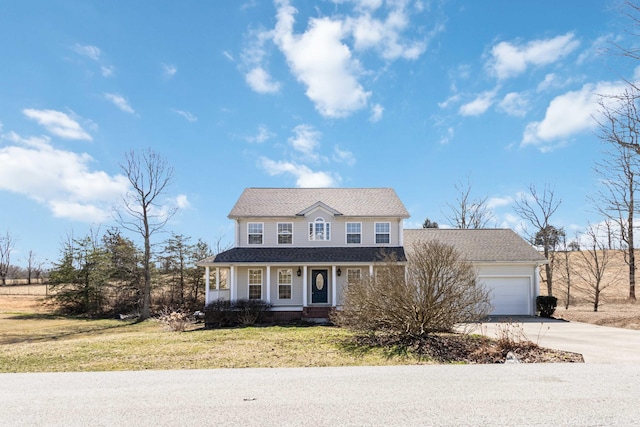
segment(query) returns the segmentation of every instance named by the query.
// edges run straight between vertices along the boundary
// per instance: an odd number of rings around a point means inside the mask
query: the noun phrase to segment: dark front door
[[[312,278],[312,303],[328,303],[328,282],[327,277],[328,275],[327,270],[311,270]]]

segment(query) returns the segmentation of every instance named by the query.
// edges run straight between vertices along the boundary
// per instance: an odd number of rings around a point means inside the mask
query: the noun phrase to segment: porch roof
[[[217,264],[246,263],[259,263],[263,264],[274,263],[308,264],[315,263],[367,263],[384,261],[385,255],[394,256],[397,261],[407,261],[403,247],[324,247],[320,248],[280,247],[251,248],[241,247],[228,250],[198,262],[197,265],[202,266]]]

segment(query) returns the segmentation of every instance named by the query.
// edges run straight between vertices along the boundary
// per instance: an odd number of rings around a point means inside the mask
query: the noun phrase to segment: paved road
[[[607,327],[584,323],[534,317],[502,318],[497,317],[494,321],[485,323],[474,331],[490,336],[495,336],[500,333],[500,329],[505,327],[506,322],[511,321],[512,328],[519,328],[528,339],[544,347],[574,352],[582,354],[586,363],[640,363],[640,331],[618,328]]]
[[[0,374],[0,424],[10,426],[232,426],[304,426],[428,425],[443,426],[619,426],[636,425],[640,416],[640,365],[608,364],[521,364],[517,365],[460,365],[330,368],[157,371],[92,373]]]

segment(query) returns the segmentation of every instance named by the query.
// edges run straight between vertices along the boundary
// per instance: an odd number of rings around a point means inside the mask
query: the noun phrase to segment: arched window
[[[313,223],[309,223],[309,240],[324,241],[330,240],[330,223],[325,221],[323,218],[320,217],[315,219]]]

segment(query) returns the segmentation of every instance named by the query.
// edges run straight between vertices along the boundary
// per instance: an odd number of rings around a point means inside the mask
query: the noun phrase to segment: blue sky
[[[57,259],[61,242],[69,235],[84,236],[90,228],[112,226],[112,209],[128,186],[119,168],[124,152],[150,147],[168,159],[175,170],[175,180],[165,204],[181,207],[166,230],[211,243],[232,243],[234,225],[226,217],[244,187],[394,187],[412,216],[404,226],[419,227],[426,217],[446,225],[447,204],[456,203],[456,185],[470,183],[472,198],[485,198],[494,216],[490,226],[522,228],[512,206],[529,187],[551,185],[562,203],[552,222],[570,233],[598,220],[586,198],[598,186],[593,164],[602,154],[602,144],[594,135],[597,94],[616,93],[624,88],[623,79],[634,79],[635,63],[603,52],[612,41],[629,45],[628,24],[616,9],[618,2],[573,0],[553,1],[469,1],[385,0],[168,1],[138,2],[83,0],[29,0],[3,2],[0,26],[0,232],[9,231],[16,241],[12,261],[22,265],[30,249],[40,258]]]

